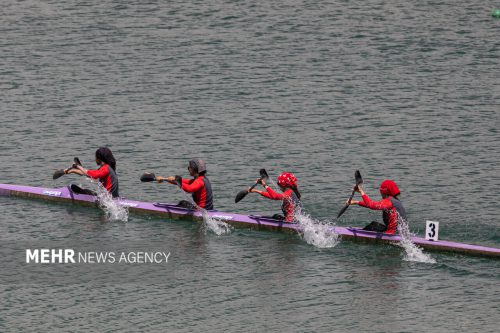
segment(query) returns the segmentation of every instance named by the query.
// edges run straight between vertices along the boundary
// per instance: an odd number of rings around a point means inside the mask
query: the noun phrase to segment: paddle
[[[64,175],[65,175],[65,170],[63,169],[59,169],[54,172],[53,177],[54,180],[59,178]]]
[[[237,203],[243,199],[249,192],[263,180],[267,180],[269,177],[265,169],[261,169],[260,172],[260,176],[261,176],[257,182],[248,189],[238,192],[235,198],[235,203]]]
[[[351,201],[353,198],[356,191],[355,192],[354,188],[347,202],[337,215],[337,219],[345,212],[350,205]],[[363,180],[359,171],[360,170],[356,170],[355,173],[356,186],[357,186],[363,183]]]
[[[149,182],[156,181],[156,177],[154,173],[145,172],[140,178],[141,182]],[[177,185],[181,188],[182,188],[182,180],[181,176],[176,175],[175,177],[175,181]]]
[[[57,179],[66,174],[65,170],[63,169],[59,169],[54,172],[53,177],[54,180]],[[69,169],[75,168],[75,165],[80,165],[81,167],[81,163],[78,157],[74,157],[74,163]]]
[[[72,191],[73,192],[77,194],[83,194],[88,195],[97,196],[97,193],[93,191],[86,189],[84,189],[72,183],[70,187]]]
[[[145,172],[140,178],[141,182],[149,182],[156,181],[156,177],[154,173]]]
[[[81,166],[82,166],[82,165],[78,157],[74,157],[74,164]]]

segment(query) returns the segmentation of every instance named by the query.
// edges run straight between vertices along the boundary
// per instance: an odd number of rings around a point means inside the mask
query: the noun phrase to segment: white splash
[[[401,239],[399,244],[405,251],[405,255],[403,260],[408,261],[414,262],[431,263],[436,263],[436,260],[429,255],[423,252],[421,248],[416,245],[412,242],[408,224],[407,221],[400,216],[398,216],[398,231],[400,235]]]
[[[309,244],[319,248],[331,248],[336,246],[340,241],[339,235],[333,231],[333,226],[329,224],[323,223],[302,212],[296,212],[294,216],[296,220],[302,228],[302,236],[305,241]]]
[[[85,178],[97,188],[97,197],[99,206],[105,213],[107,221],[118,221],[127,222],[129,214],[127,207],[120,205],[118,200],[114,200],[111,194],[103,187],[101,183],[89,178]]]
[[[206,234],[207,230],[209,230],[219,236],[231,233],[232,229],[230,225],[225,222],[215,218],[210,217],[208,213],[205,209],[201,208],[199,208],[202,214],[204,223],[203,224],[202,229],[205,234]]]
[[[208,211],[201,207],[197,205],[187,193],[180,189],[186,198],[196,209],[202,213],[203,221],[202,229],[201,227],[202,232],[206,234],[208,230],[219,236],[231,233],[232,229],[230,225],[223,221],[215,218],[213,218],[209,215]]]
[[[294,218],[302,228],[301,237],[309,244],[319,248],[333,248],[340,242],[340,238],[338,234],[334,232],[332,224],[322,222],[312,217],[308,214],[306,214],[302,208],[298,207],[294,213]],[[268,181],[275,187],[278,188],[278,186],[270,177]]]

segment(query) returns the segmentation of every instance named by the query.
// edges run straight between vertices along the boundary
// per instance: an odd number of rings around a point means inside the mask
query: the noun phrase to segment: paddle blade
[[[269,177],[266,170],[264,169],[260,169],[260,173],[261,179],[266,180],[269,178]]]
[[[248,193],[248,191],[247,190],[243,190],[239,192],[238,192],[235,198],[235,203],[237,203],[243,199]]]
[[[337,220],[348,208],[350,206],[346,204],[339,212],[337,216]]]
[[[81,166],[82,165],[78,157],[74,157],[74,163]]]
[[[96,192],[86,189],[84,189],[72,183],[70,187],[72,191],[73,192],[77,194],[82,194],[95,196],[97,195]]]
[[[148,182],[155,181],[156,179],[156,177],[154,173],[144,173],[140,178],[141,182]]]
[[[54,180],[59,178],[64,175],[65,175],[65,173],[63,169],[59,169],[61,170],[56,170],[53,175],[53,178]]]
[[[358,169],[357,171],[356,169],[355,174],[356,185],[359,185],[363,183],[363,180],[361,175]]]

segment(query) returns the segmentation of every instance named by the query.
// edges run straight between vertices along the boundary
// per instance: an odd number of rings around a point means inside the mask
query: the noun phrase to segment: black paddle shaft
[[[263,180],[265,180],[269,178],[269,177],[266,170],[264,169],[260,169],[260,176],[259,180],[248,189],[238,192],[235,198],[235,203],[237,203],[240,201],[254,188]]]
[[[340,211],[337,216],[337,220],[348,208],[356,191],[356,188],[354,188],[347,202],[344,206]],[[355,173],[356,187],[360,185],[363,183],[363,180],[359,170],[356,170]]]

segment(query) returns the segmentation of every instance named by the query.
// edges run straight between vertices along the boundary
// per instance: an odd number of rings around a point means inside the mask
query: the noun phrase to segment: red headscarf
[[[396,196],[400,194],[400,192],[397,185],[394,181],[390,180],[384,180],[381,184],[379,189],[381,193],[381,194],[389,196]]]
[[[292,173],[284,172],[278,176],[277,181],[278,185],[291,188],[297,185],[297,179]]]

